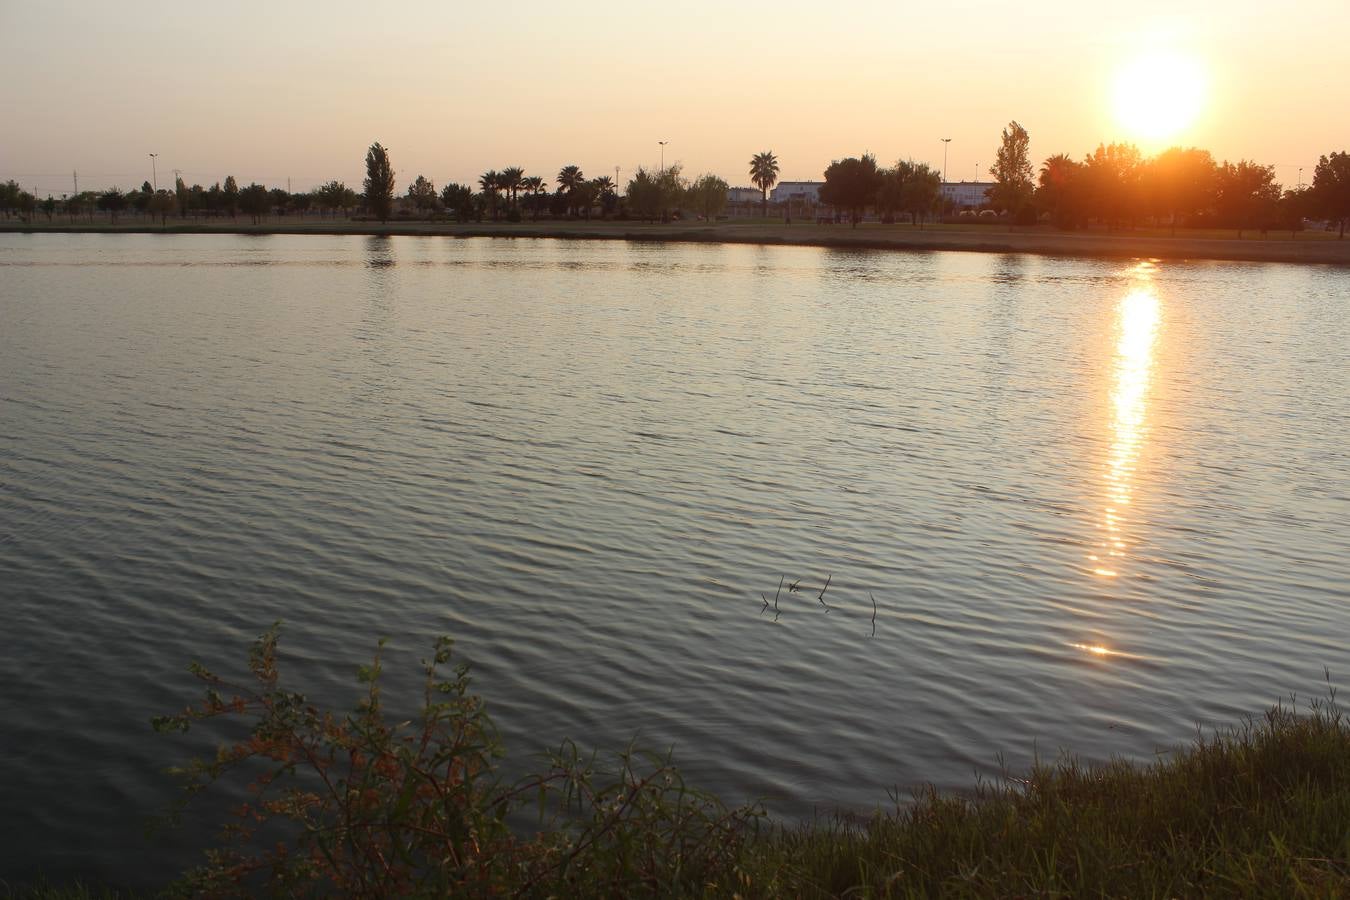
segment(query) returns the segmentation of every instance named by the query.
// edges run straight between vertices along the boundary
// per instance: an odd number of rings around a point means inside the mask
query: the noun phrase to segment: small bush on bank
[[[509,785],[494,770],[502,748],[480,698],[470,693],[466,665],[442,674],[451,657],[451,641],[441,638],[426,666],[421,716],[414,722],[387,722],[380,690],[380,658],[358,672],[366,692],[356,711],[343,715],[322,711],[280,685],[275,628],[260,637],[249,657],[253,685],[230,685],[197,663],[190,669],[206,690],[201,704],[154,721],[157,731],[182,731],[214,719],[242,719],[250,725],[246,738],[221,748],[214,759],[196,760],[178,773],[186,780],[184,802],[225,777],[247,777],[252,800],[238,808],[222,835],[224,841],[180,886],[191,894],[251,896],[261,891],[290,895],[473,896],[507,892],[537,897],[699,891],[723,886],[762,815],[757,808],[728,809],[715,798],[686,786],[668,759],[627,750],[607,766],[568,743],[552,755],[545,773]],[[530,837],[514,833],[507,821],[527,807],[535,807],[540,828]]]
[[[359,671],[365,695],[355,712],[323,712],[280,685],[275,628],[259,639],[250,656],[251,686],[232,686],[197,664],[191,670],[206,689],[202,703],[156,722],[159,731],[181,731],[219,718],[247,721],[248,736],[185,768],[185,802],[221,778],[247,778],[252,796],[223,831],[223,842],[179,887],[188,893],[214,895],[511,896],[972,897],[999,896],[1328,896],[1350,894],[1350,730],[1331,692],[1302,715],[1282,707],[1144,767],[1121,761],[1089,768],[1070,760],[1036,767],[1027,778],[981,785],[967,798],[923,792],[910,805],[860,821],[841,817],[796,827],[765,826],[760,807],[732,808],[685,785],[669,759],[624,751],[608,767],[565,743],[542,774],[507,785],[495,773],[502,749],[480,698],[470,693],[466,666],[444,675],[452,643],[442,638],[427,662],[421,715],[413,722],[387,723],[380,691],[380,659]],[[539,827],[529,835],[507,824],[533,808]]]

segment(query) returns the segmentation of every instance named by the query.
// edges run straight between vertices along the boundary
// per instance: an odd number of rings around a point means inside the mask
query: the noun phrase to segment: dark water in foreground
[[[436,238],[0,235],[0,878],[71,872],[133,884],[150,884],[194,860],[195,830],[147,845],[138,823],[171,795],[161,772],[187,745],[149,734],[148,718],[188,699],[190,658],[228,668],[272,619],[285,619],[285,662],[317,698],[354,700],[354,665],[388,634],[391,690],[413,680],[415,661],[438,632],[456,636],[520,766],[565,736],[603,747],[672,745],[693,780],[734,800],[761,797],[780,815],[884,803],[886,788],[930,781],[945,789],[1065,747],[1095,760],[1116,753],[1143,759],[1192,735],[1195,723],[1227,722],[1350,667],[1350,274],[1340,269],[1239,264],[1138,264],[972,254],[853,253],[814,249]],[[760,611],[782,577],[802,580],[776,620]],[[830,613],[815,599],[828,574]]]

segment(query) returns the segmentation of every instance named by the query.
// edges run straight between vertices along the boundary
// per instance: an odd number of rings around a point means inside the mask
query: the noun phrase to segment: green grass
[[[924,794],[909,808],[856,825],[838,821],[779,831],[752,848],[744,893],[761,897],[782,891],[798,896],[925,896],[1318,897],[1350,895],[1350,730],[1331,700],[1301,716],[1280,708],[1224,734],[1207,737],[1148,766],[1122,762],[1089,768],[1071,760],[1035,769],[1025,780],[982,786],[969,798]]]

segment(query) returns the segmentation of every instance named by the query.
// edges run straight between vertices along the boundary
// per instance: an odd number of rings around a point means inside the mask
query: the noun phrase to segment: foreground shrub
[[[380,691],[380,658],[358,672],[365,694],[356,710],[344,716],[322,711],[279,683],[276,628],[260,637],[249,658],[254,685],[233,685],[196,663],[191,671],[206,688],[201,704],[153,721],[157,731],[182,731],[215,718],[246,721],[248,736],[222,747],[212,760],[196,760],[177,773],[186,781],[184,803],[223,777],[241,775],[249,780],[250,801],[235,809],[218,848],[179,886],[187,892],[223,895],[471,896],[505,893],[542,896],[715,891],[759,823],[758,808],[728,809],[713,797],[687,787],[668,759],[626,750],[606,770],[569,743],[552,755],[545,773],[506,785],[495,773],[501,746],[480,698],[470,693],[466,666],[441,674],[451,657],[451,640],[438,640],[432,659],[424,661],[426,679],[421,713],[414,722],[386,722]],[[529,805],[540,823],[534,835],[520,835],[508,824]]]

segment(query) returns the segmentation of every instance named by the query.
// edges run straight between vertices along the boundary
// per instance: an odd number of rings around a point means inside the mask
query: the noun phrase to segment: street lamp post
[[[152,183],[155,191],[157,192],[157,178],[156,161],[158,154],[156,153],[150,153],[149,156],[152,163]]]
[[[661,172],[664,172],[664,149],[665,145],[670,142],[667,140],[657,141],[661,148]]]
[[[947,182],[947,173],[948,151],[949,145],[952,139],[950,138],[939,139],[944,143],[944,156],[943,177],[943,181]]]

